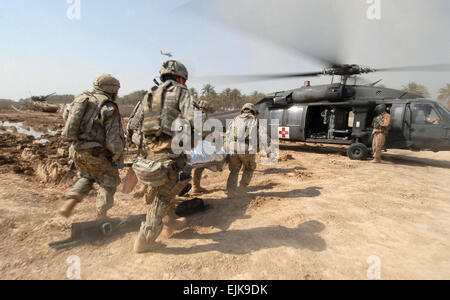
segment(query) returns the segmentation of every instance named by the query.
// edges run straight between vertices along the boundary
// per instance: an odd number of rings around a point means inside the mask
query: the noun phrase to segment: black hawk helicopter
[[[327,75],[341,77],[340,82],[327,85],[311,86],[309,81],[305,82],[305,86],[301,88],[275,93],[268,95],[256,105],[261,118],[269,120],[271,126],[275,119],[279,124],[278,134],[280,139],[313,143],[349,145],[347,153],[351,159],[363,160],[367,158],[372,144],[372,123],[374,116],[374,110],[377,105],[384,104],[389,108],[392,118],[391,130],[387,138],[386,147],[393,149],[427,150],[438,151],[450,151],[450,112],[439,103],[433,100],[425,99],[422,95],[376,86],[377,83],[366,85],[358,85],[350,83],[352,76],[379,71],[412,70],[445,70],[450,69],[450,65],[410,67],[377,70],[355,65],[340,65],[315,73],[274,75],[285,78],[294,77]]]
[[[392,124],[386,143],[386,149],[407,149],[417,151],[423,150],[440,151],[450,151],[450,112],[437,101],[426,99],[421,95],[393,89],[376,86],[377,82],[365,85],[351,84],[353,78],[358,75],[380,71],[450,71],[450,65],[438,65],[394,68],[374,69],[357,65],[337,65],[319,72],[314,72],[290,74],[237,76],[243,80],[263,80],[273,78],[284,78],[307,77],[326,75],[333,77],[331,84],[327,85],[311,86],[310,81],[306,81],[304,86],[300,88],[268,94],[256,106],[259,113],[259,118],[268,120],[269,127],[278,126],[278,137],[282,140],[296,141],[312,143],[349,145],[347,153],[351,159],[364,160],[369,156],[372,144],[372,122],[375,116],[374,110],[377,105],[384,104],[388,107],[392,117]],[[231,119],[237,112],[232,112],[213,116],[222,120]],[[340,77],[340,82],[333,83],[335,75]]]
[[[360,75],[377,72],[450,72],[450,64],[375,69],[354,64],[346,64],[340,55],[345,54],[344,47],[356,48],[358,36],[363,40],[370,36],[379,36],[378,28],[382,28],[381,32],[387,41],[392,36],[403,37],[410,33],[407,27],[394,26],[399,18],[409,18],[403,11],[398,10],[394,4],[386,3],[382,21],[376,24],[365,18],[365,4],[357,1],[334,1],[326,0],[304,1],[282,0],[272,2],[252,0],[239,1],[225,0],[208,1],[202,0],[193,0],[179,9],[181,13],[193,14],[201,17],[273,43],[302,54],[319,62],[326,67],[323,71],[285,74],[222,76],[202,77],[208,80],[226,82],[242,82],[324,76],[332,76],[331,85],[312,86],[308,80],[303,87],[266,95],[257,105],[260,118],[269,120],[269,125],[279,126],[277,133],[280,139],[294,141],[315,143],[348,145],[348,156],[352,159],[366,159],[369,155],[372,142],[372,125],[375,107],[380,104],[386,104],[392,116],[392,126],[386,142],[386,148],[441,151],[450,151],[450,112],[437,102],[417,94],[377,86],[378,82],[358,85],[356,80]],[[429,29],[423,37],[427,39],[437,26],[432,20],[422,26]],[[371,43],[369,48],[379,47],[380,51],[386,51],[389,46],[379,39],[378,43]],[[424,4],[419,1],[413,2],[402,0],[403,4],[413,6],[419,12]],[[236,112],[212,115],[220,120],[232,119]],[[442,3],[433,7],[435,13],[442,11],[439,7]],[[421,45],[407,45],[414,49]],[[402,46],[409,41],[402,39]],[[334,82],[335,77],[339,77],[340,81]],[[346,42],[351,36],[351,44]]]
[[[443,106],[434,100],[426,99],[421,95],[415,94],[393,89],[376,86],[377,82],[369,85],[358,85],[350,83],[354,76],[379,71],[414,70],[433,70],[440,71],[449,69],[450,65],[443,65],[381,69],[372,69],[355,65],[343,65],[328,68],[321,72],[309,73],[249,76],[240,76],[246,79],[257,79],[307,77],[325,75],[342,77],[339,82],[326,85],[312,86],[307,80],[304,87],[296,89],[269,94],[256,105],[260,118],[269,120],[269,126],[278,125],[278,137],[283,140],[298,141],[312,143],[349,145],[347,155],[352,159],[362,160],[367,158],[371,149],[374,112],[375,107],[380,104],[386,104],[390,111],[392,118],[392,124],[390,132],[387,138],[386,147],[392,149],[408,149],[416,151],[424,150],[441,151],[450,151],[450,112]],[[214,115],[224,121],[231,118],[236,112]]]

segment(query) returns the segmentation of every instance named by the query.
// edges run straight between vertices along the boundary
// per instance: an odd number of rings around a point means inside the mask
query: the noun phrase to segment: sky
[[[0,98],[18,100],[32,95],[61,94],[77,94],[90,89],[95,78],[102,73],[111,73],[121,81],[120,95],[151,87],[153,78],[157,77],[162,62],[168,58],[160,54],[161,50],[170,52],[190,70],[189,86],[200,90],[203,85],[210,82],[220,91],[226,87],[237,88],[248,94],[256,90],[266,93],[299,87],[309,78],[228,84],[208,80],[208,75],[257,74],[318,71],[324,67],[323,63],[304,53],[322,56],[333,54],[343,62],[367,64],[374,67],[388,67],[442,63],[450,63],[449,33],[450,23],[450,3],[446,0],[381,0],[381,20],[368,20],[366,12],[370,5],[364,0],[239,0],[210,0],[206,1],[164,0],[0,0]],[[365,77],[373,81],[384,79],[382,83],[390,87],[399,88],[413,80],[427,85],[434,96],[449,80],[449,72],[443,73],[418,73],[372,74]],[[76,1],[80,1],[80,19],[68,18],[68,10]],[[330,78],[310,78],[313,84],[329,83]]]

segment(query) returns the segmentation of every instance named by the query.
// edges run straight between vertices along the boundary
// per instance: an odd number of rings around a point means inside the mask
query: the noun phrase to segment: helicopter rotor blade
[[[332,0],[317,0],[313,1],[299,0],[191,0],[176,9],[176,13],[197,17],[228,28],[253,38],[280,46],[304,58],[309,57],[331,71],[325,74],[344,76],[359,75],[356,69],[345,72],[345,67],[349,63],[367,61],[367,55],[371,60],[370,65],[377,65],[375,53],[392,52],[391,62],[404,60],[402,49],[417,49],[417,52],[424,51],[427,44],[440,45],[435,49],[445,49],[445,39],[430,38],[429,32],[435,32],[439,28],[446,28],[444,14],[445,1],[424,7],[423,2],[419,0],[397,0],[386,3],[382,20],[375,22],[367,17],[367,6],[365,1],[355,0],[338,1]],[[200,77],[196,79],[209,80],[217,80],[221,82],[249,82],[325,75],[324,71],[315,73],[299,73],[264,75],[249,75]],[[448,72],[450,65],[413,66],[361,70],[360,74],[376,72]],[[421,11],[420,16],[429,21],[420,24],[420,28],[408,26],[394,26],[400,17],[409,17],[408,12],[412,10]],[[414,33],[415,38],[399,42],[398,36],[408,36]],[[448,61],[443,50],[437,53],[434,57],[443,57],[443,61]],[[372,43],[374,36],[384,36],[384,38],[376,43]],[[398,10],[399,7],[409,7],[409,10]],[[385,64],[390,60],[383,58]]]
[[[338,22],[334,7],[339,5],[333,0],[321,0],[309,1],[287,0],[268,1],[256,0],[192,0],[177,8],[174,12],[185,15],[199,17],[215,24],[222,25],[245,35],[283,48],[297,55],[309,58],[325,68],[344,63],[340,58],[340,47]]]
[[[273,74],[264,74],[242,75],[236,75],[214,76],[210,76],[208,77],[204,76],[200,77],[196,77],[195,79],[204,81],[206,80],[215,82],[226,83],[235,83],[252,82],[269,80],[284,79],[298,78],[305,77],[314,77],[324,75],[323,71],[318,72],[313,72],[295,73]]]
[[[413,66],[397,67],[391,68],[387,68],[375,69],[376,72],[400,72],[404,71],[419,72],[450,72],[450,64],[436,64],[438,65],[433,65]]]

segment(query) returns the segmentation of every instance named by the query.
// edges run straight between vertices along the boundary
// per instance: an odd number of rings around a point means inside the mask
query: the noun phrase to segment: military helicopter
[[[182,7],[181,12],[197,15],[252,36],[261,38],[319,62],[325,67],[323,71],[315,72],[259,75],[216,76],[202,77],[208,80],[226,82],[242,82],[324,76],[332,76],[331,84],[312,86],[310,81],[306,81],[303,87],[266,95],[257,105],[260,119],[268,119],[271,125],[279,124],[277,132],[280,139],[313,143],[348,145],[347,155],[352,159],[364,160],[369,156],[372,140],[372,125],[375,107],[380,104],[386,104],[392,116],[392,126],[386,144],[386,148],[441,151],[450,151],[450,112],[437,102],[412,93],[376,86],[380,82],[356,84],[361,75],[377,72],[450,72],[450,64],[375,69],[355,64],[345,64],[353,59],[340,57],[351,52],[361,54],[365,51],[351,51],[359,45],[367,45],[367,36],[384,36],[378,43],[371,43],[369,48],[379,47],[378,55],[392,45],[382,42],[395,35],[401,37],[411,33],[404,27],[394,26],[400,17],[409,18],[404,12],[397,10],[394,4],[387,3],[381,23],[375,24],[366,18],[364,4],[359,1],[342,1],[338,3],[328,0],[304,1],[280,0],[275,2],[250,0],[241,1],[221,0],[214,1],[194,0]],[[404,4],[414,5],[415,9],[420,12],[423,4],[418,1],[413,3],[403,0]],[[213,116],[223,120],[233,118],[233,112]],[[425,39],[437,25],[431,22],[427,27]],[[416,49],[422,44],[410,44],[411,49]],[[433,12],[441,12],[440,7],[436,5]],[[357,43],[357,36],[366,43]],[[408,41],[402,40],[403,45]]]
[[[386,148],[397,149],[444,151],[450,151],[450,112],[443,106],[434,100],[426,99],[421,95],[415,94],[393,89],[376,86],[377,82],[365,85],[360,85],[349,83],[356,75],[381,71],[413,70],[417,71],[428,70],[442,71],[450,69],[450,65],[441,65],[379,69],[373,69],[356,65],[337,65],[319,72],[314,72],[291,74],[238,76],[242,79],[251,80],[279,78],[308,77],[326,75],[333,77],[331,84],[327,85],[311,86],[311,81],[306,81],[304,87],[270,94],[256,104],[260,119],[268,119],[270,126],[278,126],[278,137],[282,140],[297,141],[311,143],[349,145],[347,153],[351,159],[362,160],[366,159],[370,154],[372,139],[372,124],[375,107],[380,104],[386,104],[392,116],[392,126],[386,142]],[[222,120],[231,119],[237,112],[232,112],[213,116]],[[340,82],[334,83],[334,76],[340,76]]]
[[[437,151],[450,151],[450,114],[447,109],[437,102],[423,97],[423,96],[389,88],[379,87],[375,83],[367,85],[359,85],[348,83],[352,76],[379,71],[356,65],[341,65],[326,69],[322,72],[303,74],[289,74],[294,77],[328,75],[341,77],[341,82],[326,85],[312,86],[307,80],[304,87],[292,90],[280,92],[268,95],[256,105],[261,117],[271,122],[275,120],[279,122],[278,137],[283,140],[299,141],[313,143],[349,145],[347,153],[351,159],[364,160],[369,156],[372,140],[372,123],[375,107],[380,104],[385,104],[390,111],[392,118],[392,126],[386,142],[386,147],[392,149],[428,150]],[[450,65],[384,69],[382,71],[405,70],[403,69],[420,70],[441,69],[450,68]]]

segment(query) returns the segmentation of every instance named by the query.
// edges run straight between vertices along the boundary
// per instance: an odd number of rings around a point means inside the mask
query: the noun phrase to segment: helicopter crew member
[[[66,122],[63,135],[66,140],[72,142],[70,155],[79,171],[79,178],[75,185],[68,191],[64,197],[67,201],[60,211],[61,215],[68,218],[77,204],[85,198],[96,182],[100,187],[97,197],[97,219],[106,219],[107,211],[113,207],[116,188],[120,184],[119,169],[123,163],[123,153],[125,145],[125,139],[119,109],[116,103],[120,82],[110,75],[105,74],[98,77],[94,83],[94,91],[86,92],[76,97],[72,103],[64,112],[64,118]]]
[[[385,104],[381,104],[376,107],[375,110],[376,117],[374,118],[373,125],[374,130],[373,131],[373,143],[372,147],[374,155],[373,163],[381,163],[381,153],[385,146],[386,138],[388,134],[391,124],[391,115],[387,112],[387,108]]]
[[[229,197],[236,195],[239,172],[243,166],[244,169],[240,184],[239,190],[244,191],[249,186],[255,170],[256,170],[256,154],[258,147],[256,142],[258,141],[258,113],[254,104],[248,103],[243,106],[240,116],[238,116],[231,122],[227,131],[227,146],[230,153],[230,159],[229,164],[230,174],[227,183],[227,192]],[[241,145],[243,141],[246,145]]]
[[[136,160],[133,168],[139,181],[150,186],[147,193],[153,194],[145,196],[150,205],[146,220],[142,225],[134,246],[134,251],[138,253],[146,252],[152,249],[155,241],[161,233],[165,224],[170,228],[180,225],[182,221],[178,220],[174,210],[173,203],[177,195],[184,190],[191,180],[191,170],[187,163],[187,158],[185,154],[176,155],[171,150],[173,136],[172,123],[179,118],[189,121],[190,125],[194,129],[195,104],[185,84],[188,78],[188,72],[185,66],[177,61],[171,60],[164,63],[160,72],[162,83],[157,87],[149,91],[131,118],[128,135],[134,137],[133,142],[139,144],[140,156]],[[136,132],[130,132],[134,127]]]

